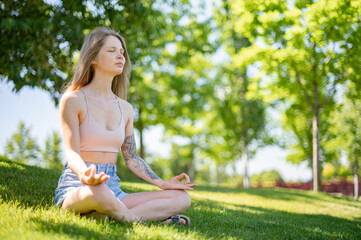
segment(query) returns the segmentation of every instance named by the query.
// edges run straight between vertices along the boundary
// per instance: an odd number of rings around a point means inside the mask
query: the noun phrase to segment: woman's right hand
[[[96,174],[96,166],[92,164],[86,169],[82,172],[80,174],[79,178],[81,182],[81,183],[89,185],[97,185],[106,181],[110,179],[110,176],[105,174],[106,173],[102,172],[98,174]]]

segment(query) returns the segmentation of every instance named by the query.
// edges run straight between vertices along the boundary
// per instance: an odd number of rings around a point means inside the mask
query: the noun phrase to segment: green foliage
[[[48,4],[41,0],[30,0],[18,1],[4,0],[0,9],[1,29],[0,40],[2,44],[0,51],[0,60],[1,72],[0,79],[14,83],[14,89],[17,93],[23,86],[38,87],[50,92],[56,104],[60,96],[60,92],[64,82],[72,71],[73,63],[73,55],[81,46],[84,30],[95,27],[100,18],[93,15],[85,5],[80,1],[72,1],[66,0],[60,1],[60,5]]]
[[[361,146],[360,142],[361,138],[361,124],[359,120],[361,113],[361,102],[359,99],[359,93],[356,89],[355,84],[349,83],[347,92],[346,92],[342,103],[337,106],[337,111],[334,112],[331,117],[332,127],[328,131],[334,136],[325,146],[329,149],[333,149],[341,155],[342,152],[346,153],[349,169],[344,171],[343,175],[353,172],[353,168],[361,165],[361,161],[359,157],[361,154]],[[333,164],[336,169],[336,176],[342,175],[341,173],[337,174],[340,170],[339,167],[343,167],[337,161],[333,161]],[[359,171],[356,168],[355,171]]]
[[[171,177],[173,177],[171,173],[168,164],[170,163],[165,159],[161,159],[163,158],[147,155],[146,155],[144,159],[154,172],[161,178],[166,180],[170,178]],[[117,174],[121,180],[122,181],[144,181],[136,175],[126,166],[122,155],[120,151],[117,156],[117,164],[116,162],[117,170]]]
[[[214,132],[224,139],[222,146],[223,150],[218,153],[223,153],[223,157],[219,156],[221,162],[229,160],[225,156],[234,161],[240,159],[241,155],[243,151],[242,146],[242,142],[245,142],[250,159],[256,153],[256,149],[266,144],[268,134],[265,130],[266,122],[266,105],[260,98],[247,99],[247,94],[251,93],[244,84],[249,85],[243,81],[251,81],[249,80],[242,80],[241,76],[229,69],[226,70],[220,72],[224,80],[216,86],[219,90],[218,96],[214,97],[219,100],[215,104],[218,113],[213,120],[213,122],[222,122],[218,125],[221,129],[214,129]],[[241,98],[243,90],[246,96]],[[253,150],[248,146],[252,144]],[[211,143],[209,144],[213,147]],[[216,145],[217,143],[212,144]]]
[[[45,144],[45,148],[42,152],[42,161],[46,168],[47,168],[61,172],[63,170],[64,166],[61,155],[61,140],[60,135],[57,131],[53,131],[51,135],[47,137]]]
[[[17,132],[14,133],[7,141],[5,147],[5,156],[9,158],[23,163],[38,164],[39,162],[38,158],[40,152],[40,148],[36,142],[35,138],[32,137],[30,132],[32,127],[27,127],[24,122],[20,122],[18,126]]]
[[[188,171],[188,166],[190,161],[192,161],[192,149],[188,147],[190,146],[188,145],[184,145],[184,146],[173,143],[170,158],[169,160],[170,164],[170,169],[172,173],[172,175],[177,175],[183,172],[187,173]]]
[[[336,161],[336,166],[330,163],[326,163],[326,165],[323,169],[322,174],[325,180],[332,180],[336,181],[351,176],[352,173],[349,167],[345,167],[345,166],[337,162]]]
[[[184,143],[181,148],[186,150],[186,154],[174,156],[178,148],[173,150],[172,159],[180,159],[179,164],[187,167],[186,172],[194,179],[196,170],[195,167],[199,162],[202,157],[204,159],[208,152],[205,148],[205,142],[210,129],[210,124],[209,111],[213,88],[213,79],[210,78],[209,73],[212,68],[213,64],[210,60],[210,53],[213,48],[212,44],[207,40],[212,28],[209,24],[209,20],[202,22],[197,22],[195,13],[190,10],[182,17],[189,17],[189,22],[182,24],[174,24],[168,34],[170,40],[168,45],[169,49],[166,47],[158,60],[159,67],[155,69],[153,85],[158,91],[158,96],[159,102],[156,109],[151,110],[154,114],[155,110],[159,116],[158,122],[165,127],[165,134],[168,141],[175,142],[174,136],[181,137]],[[179,171],[186,169],[179,169]]]
[[[214,178],[214,177],[212,174],[210,167],[211,164],[206,164],[204,163],[199,166],[199,164],[196,168],[197,172],[197,174],[194,180],[191,179],[192,182],[199,184],[211,184]]]
[[[215,145],[219,145],[219,141],[212,143],[208,143],[217,154],[217,168],[226,162],[239,160],[242,155],[242,161],[247,162],[256,152],[263,145],[270,144],[267,131],[265,131],[266,123],[266,104],[260,96],[258,81],[259,79],[251,77],[248,73],[249,69],[247,65],[240,66],[231,60],[240,54],[243,49],[250,47],[251,43],[248,38],[237,32],[238,26],[236,25],[233,13],[230,8],[231,1],[223,1],[222,11],[215,12],[215,17],[221,34],[219,38],[219,49],[224,49],[229,58],[229,60],[217,66],[217,73],[213,105],[218,114],[214,115],[213,122],[219,122],[210,133],[217,136],[221,142],[220,148]],[[219,172],[217,182],[224,181],[220,179],[226,177]],[[248,187],[248,175],[245,174],[245,186]],[[245,168],[243,173],[248,173]]]
[[[331,111],[336,90],[344,84],[348,79],[358,84],[361,82],[361,71],[359,67],[361,60],[357,55],[360,51],[360,38],[361,26],[360,22],[361,6],[360,1],[330,1],[326,0],[318,1],[259,1],[243,0],[241,1],[226,1],[229,6],[236,32],[250,41],[251,45],[241,50],[238,55],[232,58],[234,64],[241,68],[253,64],[258,64],[263,75],[263,84],[273,97],[268,98],[281,100],[286,103],[289,108],[293,107],[293,103],[306,102],[299,110],[302,116],[308,121],[306,115],[311,114],[313,126],[322,127]],[[313,133],[315,152],[318,152],[313,157],[313,161],[320,167],[319,149],[324,157],[328,154],[321,151],[325,150],[320,146],[323,136],[318,137],[321,130],[317,129]],[[303,157],[306,161],[308,152],[303,146],[304,140],[308,138],[306,134],[299,134],[299,143],[293,146],[300,149],[304,153],[296,151],[297,157]],[[315,177],[314,179],[320,186],[320,179]],[[317,167],[313,172],[317,173],[319,171]]]
[[[165,159],[159,156],[154,155],[152,154],[148,154],[150,155],[146,156],[146,160],[148,161],[151,168],[159,177],[165,180],[167,180],[175,176],[176,175],[172,173],[170,168],[169,166],[171,162],[169,159]],[[180,172],[176,173],[179,174],[180,174]]]
[[[138,181],[141,179],[136,175],[126,166],[122,155],[120,151],[117,156],[117,160],[116,164],[117,170],[117,174],[121,181]]]
[[[286,160],[295,164],[297,164],[306,161],[309,167],[312,168],[313,148],[312,144],[313,142],[311,128],[312,130],[312,113],[308,107],[306,102],[301,99],[295,99],[291,105],[284,110],[281,119],[282,127],[287,134],[282,136],[284,143],[284,148],[288,150],[288,154]],[[320,138],[322,154],[322,160],[325,162],[333,162],[340,159],[340,153],[337,146],[328,147],[330,142],[332,142],[335,137],[330,130],[333,126],[332,120],[332,112],[336,109],[334,104],[329,104],[320,112],[321,118],[321,122],[319,130],[321,138]]]
[[[97,1],[72,1],[66,0],[49,4],[39,0],[27,0],[23,1],[4,1],[0,10],[1,22],[1,40],[3,44],[0,61],[1,69],[1,79],[14,83],[14,90],[18,91],[24,86],[38,87],[50,92],[57,105],[64,84],[72,75],[77,52],[79,51],[84,37],[89,31],[98,26],[108,26],[118,31],[126,39],[128,50],[133,66],[134,89],[140,89],[144,78],[147,73],[152,72],[152,62],[154,63],[164,47],[167,41],[172,41],[174,37],[168,35],[172,27],[176,24],[187,9],[187,1],[162,1],[156,2],[148,0],[138,0],[125,3]],[[142,95],[130,88],[131,102],[137,102]],[[175,9],[170,12],[163,11],[164,8]]]
[[[125,37],[127,43],[127,47],[133,67],[129,90],[129,100],[136,111],[134,125],[139,132],[141,137],[140,142],[140,155],[143,159],[147,153],[144,152],[143,139],[143,131],[152,125],[155,125],[163,121],[161,109],[164,108],[160,94],[161,87],[158,85],[159,79],[156,73],[159,69],[164,68],[162,61],[162,55],[168,51],[164,48],[169,44],[175,41],[174,29],[179,28],[178,23],[182,17],[188,12],[189,6],[188,1],[170,1],[166,0],[157,2],[148,0],[138,0],[120,4],[109,4],[98,1],[97,6],[104,9],[104,15],[107,17],[104,23],[117,30]],[[122,11],[116,11],[114,5],[121,5]]]
[[[280,173],[276,170],[271,170],[267,171],[264,171],[258,174],[255,174],[251,176],[251,183],[256,186],[258,185],[267,186],[274,186],[277,180],[283,180]]]
[[[323,169],[322,174],[325,180],[328,180],[335,179],[335,176],[337,176],[337,172],[335,167],[330,163],[326,163],[326,165]]]
[[[339,159],[345,151],[351,168],[360,152],[359,137],[357,92],[340,106],[336,99],[346,88],[360,90],[361,66],[361,26],[360,22],[361,4],[356,0],[283,1],[269,0],[224,0],[210,18],[201,21],[197,18],[204,13],[205,8],[194,9],[195,4],[185,0],[164,0],[160,1],[138,0],[125,2],[109,1],[73,1],[65,0],[49,4],[39,0],[11,1],[6,0],[0,3],[0,39],[2,43],[0,62],[0,80],[12,82],[16,92],[24,86],[39,87],[51,93],[56,104],[61,92],[61,88],[72,74],[77,55],[85,34],[99,25],[112,27],[125,38],[133,68],[129,93],[129,100],[135,108],[135,125],[141,136],[140,155],[145,158],[160,176],[167,177],[183,172],[190,173],[191,177],[202,182],[226,182],[234,176],[226,176],[225,166],[239,160],[245,151],[252,157],[261,146],[274,143],[268,123],[268,108],[273,107],[283,113],[281,123],[285,131],[284,146],[290,151],[287,160],[296,163],[307,161],[312,167],[312,118],[318,118],[319,123],[321,163],[329,163],[336,168],[335,174],[339,174]],[[171,157],[167,160],[145,154],[143,143],[143,132],[150,126],[159,124],[164,126],[167,141],[173,142]],[[6,147],[9,158],[33,161],[38,157],[39,148],[24,126],[24,130],[10,140]],[[54,138],[46,140],[43,156],[48,162],[48,167],[60,170],[59,140]],[[119,156],[119,174],[122,179],[139,179],[127,168]],[[228,60],[220,64],[212,62],[215,51],[224,53]],[[213,164],[217,166],[217,178],[210,172]]]

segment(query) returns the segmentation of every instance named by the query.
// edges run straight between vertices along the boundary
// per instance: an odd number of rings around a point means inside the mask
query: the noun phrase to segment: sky
[[[26,125],[31,128],[31,135],[36,138],[41,148],[44,148],[46,138],[54,130],[61,132],[60,119],[58,108],[56,108],[49,94],[43,90],[36,88],[25,87],[17,93],[11,91],[12,83],[0,82],[0,154],[3,155],[6,142],[16,131],[20,121],[24,121]],[[307,168],[306,164],[294,165],[286,161],[286,151],[274,146],[269,146],[258,151],[254,158],[249,160],[249,173],[250,175],[262,172],[262,171],[275,169],[280,172],[284,180],[289,181],[298,181],[296,180],[306,181],[310,180],[312,175],[311,170]],[[149,153],[157,154],[163,157],[167,157],[171,149],[171,145],[162,142],[163,126],[155,126],[144,132],[145,147]],[[238,161],[237,168],[237,172],[242,175],[242,164]],[[136,132],[136,143],[139,147],[139,136]]]

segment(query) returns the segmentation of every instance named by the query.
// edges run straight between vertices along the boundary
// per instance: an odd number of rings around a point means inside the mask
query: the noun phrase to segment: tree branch
[[[310,105],[313,109],[314,105],[311,100],[309,95],[307,93],[305,89],[302,85],[301,80],[301,78],[297,71],[296,72],[296,80],[298,85],[307,101],[309,105]]]
[[[340,78],[336,79],[333,83],[332,89],[331,92],[332,92],[329,96],[328,95],[325,99],[320,105],[320,108],[324,107],[334,96],[336,92],[336,84],[341,81],[344,77],[347,71],[346,69],[345,69],[342,74]]]

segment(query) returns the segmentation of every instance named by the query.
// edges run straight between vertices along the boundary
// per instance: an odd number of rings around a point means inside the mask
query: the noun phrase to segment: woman
[[[61,119],[62,132],[65,146],[66,163],[57,187],[54,200],[55,204],[65,210],[71,210],[77,213],[83,214],[96,211],[105,214],[118,221],[125,222],[156,220],[185,225],[190,225],[189,217],[182,215],[177,215],[187,209],[191,203],[189,195],[185,190],[191,190],[197,184],[191,184],[188,175],[183,173],[166,181],[159,178],[137,154],[133,130],[133,107],[126,101],[130,70],[130,62],[123,38],[115,32],[105,27],[100,27],[88,34],[81,49],[78,65],[75,73],[60,101],[59,107]],[[116,166],[117,155],[120,147],[127,167],[141,178],[163,189],[163,191],[143,192],[127,194],[120,189],[119,179],[116,174]],[[183,177],[186,182],[179,182]]]

